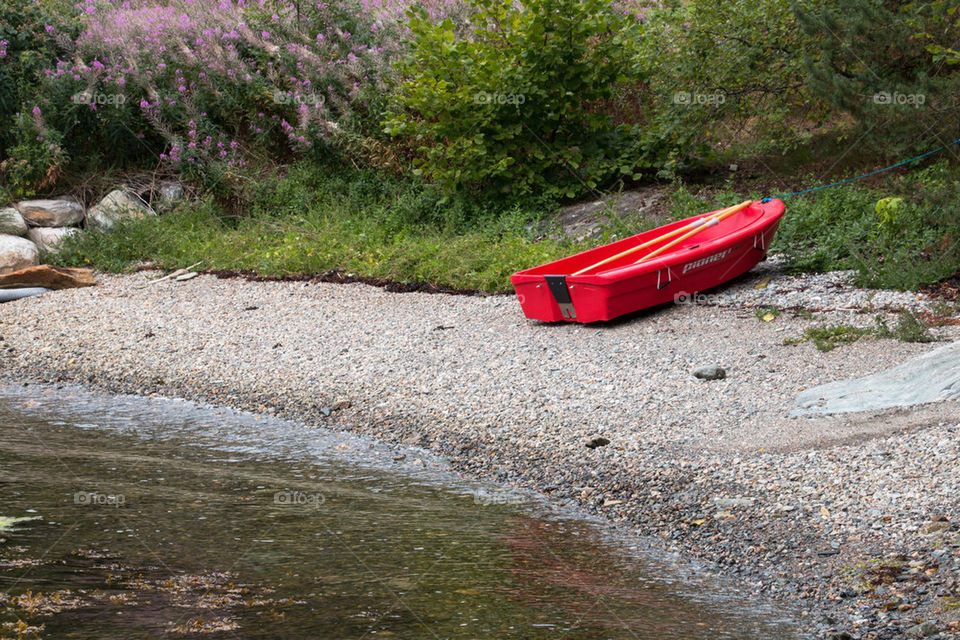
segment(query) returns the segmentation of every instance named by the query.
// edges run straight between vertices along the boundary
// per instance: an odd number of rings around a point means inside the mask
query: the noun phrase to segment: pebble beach
[[[737,581],[745,589],[795,610],[805,638],[960,638],[960,406],[953,402],[832,416],[790,418],[798,393],[816,385],[878,373],[960,338],[960,326],[948,324],[932,329],[937,342],[927,344],[868,337],[823,353],[802,336],[811,327],[844,324],[867,327],[903,308],[926,311],[936,302],[918,293],[861,290],[851,284],[851,273],[787,275],[775,259],[723,288],[600,325],[548,325],[524,319],[514,296],[393,293],[369,285],[308,282],[257,282],[211,275],[152,283],[159,272],[99,276],[96,287],[60,291],[0,305],[0,373],[12,384],[75,382],[106,391],[179,397],[295,419],[308,428],[329,428],[377,437],[385,442],[420,446],[446,458],[459,472],[543,493],[554,502],[588,510],[649,540],[653,547]],[[691,374],[702,367],[722,367],[726,377],[706,381]]]

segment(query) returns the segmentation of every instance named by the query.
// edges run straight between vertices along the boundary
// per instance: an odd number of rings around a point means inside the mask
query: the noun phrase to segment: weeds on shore
[[[878,337],[889,337],[905,342],[927,343],[934,341],[934,337],[929,332],[930,327],[911,311],[906,309],[900,312],[896,325],[890,328],[883,318],[878,317],[876,321],[877,325],[875,332]]]
[[[830,351],[841,345],[853,343],[866,336],[874,335],[874,331],[868,328],[860,328],[850,325],[834,325],[807,329],[804,333],[804,339],[797,342],[807,340],[812,341],[818,349],[823,352]]]
[[[892,328],[879,314],[875,319],[875,326],[865,328],[841,324],[810,328],[806,330],[801,338],[789,338],[783,341],[784,345],[798,344],[810,340],[821,352],[828,352],[842,345],[854,343],[864,337],[887,338],[895,339],[903,342],[926,343],[936,340],[930,333],[928,326],[910,310],[904,309],[899,313],[897,322]]]

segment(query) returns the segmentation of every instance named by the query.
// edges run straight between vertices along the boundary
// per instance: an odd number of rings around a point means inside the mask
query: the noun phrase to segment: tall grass
[[[330,173],[329,169],[298,164],[289,175],[266,181],[254,193],[250,215],[231,216],[210,200],[198,205],[186,205],[163,217],[129,221],[110,234],[87,234],[69,243],[60,254],[51,258],[61,265],[91,265],[103,270],[120,272],[143,260],[170,269],[201,261],[207,269],[251,270],[269,276],[342,270],[366,277],[445,284],[453,287],[497,291],[509,288],[509,274],[526,267],[555,259],[579,248],[571,242],[535,239],[527,229],[549,209],[534,202],[524,206],[480,205],[466,201],[444,201],[439,193],[427,187],[366,172]]]

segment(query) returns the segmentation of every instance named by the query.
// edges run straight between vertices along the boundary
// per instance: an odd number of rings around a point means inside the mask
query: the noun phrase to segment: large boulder
[[[110,192],[96,205],[88,210],[86,218],[88,227],[104,231],[110,231],[120,220],[129,219],[139,219],[156,214],[144,201],[135,194],[128,191],[118,189]]]
[[[63,197],[55,199],[46,199],[22,201],[15,205],[17,209],[29,226],[36,227],[68,227],[80,224],[84,218],[84,210],[82,205],[76,201],[67,197]]]
[[[21,237],[9,235],[0,235],[0,273],[8,273],[39,264],[39,259],[37,246],[29,240]]]
[[[21,236],[26,236],[27,232],[27,226],[23,218],[15,207],[7,207],[0,209],[0,234],[4,235]]]
[[[62,227],[54,228],[38,227],[29,229],[28,234],[28,238],[42,250],[53,253],[59,251],[59,246],[66,238],[82,233],[80,229],[73,227]]]

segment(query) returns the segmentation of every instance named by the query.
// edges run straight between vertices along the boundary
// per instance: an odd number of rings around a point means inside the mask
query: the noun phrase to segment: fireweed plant
[[[58,62],[45,72],[45,90],[31,107],[35,138],[49,138],[43,131],[60,133],[70,158],[96,158],[102,149],[109,149],[113,165],[168,166],[180,171],[187,178],[211,185],[241,174],[239,168],[250,162],[286,162],[313,154],[328,153],[376,157],[381,105],[396,54],[403,38],[406,7],[389,0],[175,0],[162,4],[149,0],[85,0],[76,6],[83,29]],[[463,7],[436,3],[425,9],[439,19],[463,14]]]

